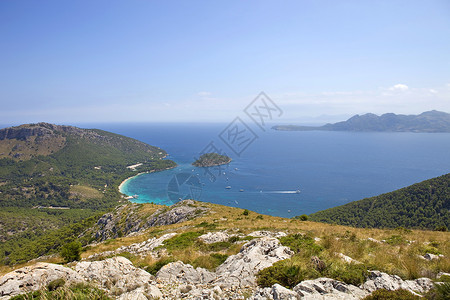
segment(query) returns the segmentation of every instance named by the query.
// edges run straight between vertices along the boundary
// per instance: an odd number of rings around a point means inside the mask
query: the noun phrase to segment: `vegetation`
[[[69,235],[78,232],[88,223],[92,224],[93,217],[112,208],[121,202],[122,198],[117,188],[120,182],[138,172],[156,171],[173,167],[176,163],[162,159],[166,154],[163,150],[127,137],[95,129],[84,129],[68,126],[60,126],[44,123],[19,126],[0,130],[0,263],[13,264],[42,255],[58,252],[61,246],[74,238]],[[139,163],[143,164],[134,169],[126,167]]]
[[[349,264],[326,252],[324,247],[316,244],[313,238],[300,234],[294,234],[279,239],[282,244],[291,248],[296,253],[293,257],[287,260],[279,261],[272,266],[262,270],[258,273],[257,278],[258,284],[264,287],[269,287],[276,283],[280,284],[288,288],[292,288],[303,280],[325,277],[333,278],[354,285],[360,285],[365,281],[367,273],[367,267],[362,264]]]
[[[384,289],[380,289],[380,290],[375,291],[370,295],[362,299],[365,300],[418,300],[422,298],[406,290],[401,289],[392,291],[389,291]]]
[[[231,162],[231,158],[225,155],[221,155],[217,153],[208,153],[201,155],[193,164],[194,166],[199,167],[208,167],[221,165],[230,163]]]
[[[373,228],[395,228],[399,227],[428,229],[432,230],[437,228],[443,231],[450,223],[450,173],[442,176],[421,182],[399,190],[332,208],[312,214],[310,218],[314,221],[331,223],[358,227]]]
[[[84,299],[97,300],[110,300],[111,298],[107,296],[105,292],[99,289],[86,284],[78,284],[67,287],[63,285],[55,285],[51,282],[48,288],[41,290],[20,295],[9,298],[12,300],[45,300],[49,299],[60,300]]]
[[[64,258],[66,262],[68,262],[77,261],[81,259],[81,256],[80,256],[82,248],[82,244],[78,241],[73,241],[69,243],[62,246],[60,254],[62,258]]]

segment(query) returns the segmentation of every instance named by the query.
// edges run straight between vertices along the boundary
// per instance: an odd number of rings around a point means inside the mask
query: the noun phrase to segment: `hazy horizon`
[[[62,124],[104,122],[231,122],[262,90],[284,111],[277,123],[302,123],[317,124],[344,120],[355,114],[376,113],[418,114],[430,110],[450,111],[450,3],[446,1],[282,1],[228,1],[223,3],[204,1],[130,2],[90,1],[64,2],[46,0],[42,1],[0,1],[0,76],[2,84],[0,91],[0,122],[6,124],[34,123],[42,121]]]

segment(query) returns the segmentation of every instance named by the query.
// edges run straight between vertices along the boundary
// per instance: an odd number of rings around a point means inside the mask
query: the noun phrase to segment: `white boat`
[[[239,192],[244,192],[244,189],[240,189]]]
[[[231,189],[231,186],[226,186],[226,189]]]

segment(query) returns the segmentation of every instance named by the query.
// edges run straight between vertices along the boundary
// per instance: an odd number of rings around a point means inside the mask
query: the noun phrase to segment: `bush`
[[[426,299],[437,300],[446,300],[450,299],[450,283],[448,282],[443,282],[445,283],[440,283],[434,284],[434,288],[424,295]]]
[[[65,284],[65,280],[63,278],[59,278],[59,279],[54,280],[50,282],[47,286],[47,288],[49,291],[53,291],[59,288],[64,286]]]
[[[270,287],[276,283],[281,285],[287,288],[292,288],[302,281],[306,279],[305,273],[318,273],[311,276],[318,278],[319,273],[312,268],[308,270],[304,269],[300,266],[291,264],[285,261],[279,261],[274,264],[270,267],[264,269],[258,272],[257,277],[257,283],[262,287]]]
[[[14,300],[31,300],[29,299],[40,300],[55,299],[55,300],[78,299],[103,300],[111,300],[104,291],[90,286],[86,284],[76,284],[69,287],[62,287],[56,290],[51,291],[45,290],[41,290],[32,292],[25,294],[15,296],[9,299]]]
[[[294,217],[296,219],[303,221],[307,221],[309,217],[307,216],[309,215],[303,214],[302,215]]]
[[[81,259],[80,253],[81,255],[82,246],[80,242],[78,241],[73,241],[69,243],[62,246],[60,254],[63,259],[67,262],[77,261]]]
[[[408,243],[407,242],[402,236],[398,235],[393,235],[391,236],[385,240],[386,243],[391,245],[394,246],[404,244]]]
[[[234,243],[240,240],[241,239],[237,236],[231,236],[228,240],[229,243]]]
[[[243,212],[244,217],[245,216],[248,216],[249,214],[249,212],[246,208]]]
[[[406,290],[401,289],[392,291],[389,291],[384,289],[380,289],[375,291],[370,295],[362,299],[365,300],[417,300],[422,298],[418,296],[417,296]]]
[[[168,251],[175,250],[181,250],[193,245],[201,234],[198,232],[188,232],[177,235],[169,239],[164,242],[164,249],[165,247]]]
[[[161,258],[155,263],[145,268],[144,270],[153,275],[157,275],[155,274],[164,266],[170,263],[176,261],[172,258]]]
[[[312,256],[313,255],[317,255],[324,249],[319,245],[317,245],[312,237],[307,236],[300,234],[291,234],[280,238],[280,242],[283,246],[287,246],[292,250],[297,253],[302,252],[306,255]]]
[[[218,253],[213,253],[211,254],[197,257],[191,264],[195,267],[200,267],[205,268],[211,270],[213,270],[219,266],[227,259],[228,255],[226,255]]]
[[[447,232],[448,230],[448,228],[444,225],[440,226],[438,226],[433,230],[438,231]]]

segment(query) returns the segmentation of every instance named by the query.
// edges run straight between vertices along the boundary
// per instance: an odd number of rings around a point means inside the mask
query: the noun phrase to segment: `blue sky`
[[[260,91],[265,91],[284,112],[282,122],[308,122],[339,119],[358,113],[374,112],[417,113],[433,109],[450,112],[450,1],[174,1],[45,1],[22,1],[6,0],[0,3],[0,123],[25,123],[43,121],[59,123],[94,122],[232,121]]]

